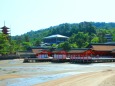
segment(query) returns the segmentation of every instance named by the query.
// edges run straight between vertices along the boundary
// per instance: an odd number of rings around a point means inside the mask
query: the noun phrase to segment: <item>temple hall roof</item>
[[[54,35],[53,35],[46,37],[43,38],[57,38],[55,37],[64,38],[69,38],[69,37],[58,34]]]

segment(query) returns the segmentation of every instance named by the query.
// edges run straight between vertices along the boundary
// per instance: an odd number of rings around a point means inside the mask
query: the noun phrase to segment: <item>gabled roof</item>
[[[113,51],[111,50],[115,49],[115,46],[113,45],[92,45],[92,50],[99,51]]]
[[[43,38],[57,38],[55,37],[64,38],[69,38],[69,37],[57,34],[55,35],[53,35],[46,37]]]

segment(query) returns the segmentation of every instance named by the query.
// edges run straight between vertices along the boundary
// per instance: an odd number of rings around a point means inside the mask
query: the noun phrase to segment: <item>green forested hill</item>
[[[31,31],[19,36],[13,36],[11,41],[7,38],[10,36],[0,33],[0,54],[4,54],[15,53],[17,51],[27,50],[29,47],[34,46],[39,46],[39,45],[42,41],[44,37],[56,34],[59,34],[64,35],[69,37],[68,41],[67,41],[63,43],[58,44],[58,46],[54,44],[50,47],[55,47],[62,48],[66,50],[72,48],[83,48],[87,47],[90,43],[103,43],[107,41],[104,37],[106,33],[107,34],[111,34],[112,36],[112,42],[115,42],[115,23],[110,23],[98,22],[94,23],[96,22],[82,22],[80,23],[74,23],[72,24],[66,23],[55,26],[51,26],[51,27],[35,31]]]
[[[59,34],[64,35],[70,37],[75,33],[76,34],[79,32],[89,33],[92,34],[90,33],[98,34],[96,33],[99,29],[102,30],[107,30],[105,31],[105,33],[109,33],[110,32],[106,32],[106,31],[110,31],[108,30],[113,31],[111,30],[115,28],[115,23],[110,23],[98,22],[94,23],[96,22],[80,22],[82,23],[77,23],[71,24],[67,23],[61,24],[57,26],[51,26],[51,27],[36,31],[31,31],[24,34],[20,36],[14,36],[13,39],[17,40],[17,38],[21,38],[21,40],[25,40],[25,36],[29,36],[28,37],[30,41],[31,42],[35,42],[37,40],[42,40],[43,38],[44,37],[55,34]]]
[[[102,43],[106,42],[106,39],[104,38],[105,34],[111,34],[113,38],[112,39],[113,42],[115,42],[115,23],[111,23],[97,22],[82,22],[80,23],[74,23],[72,24],[68,23],[64,23],[56,26],[52,26],[48,28],[43,29],[35,31],[31,31],[19,36],[16,36],[12,37],[13,41],[20,47],[17,48],[19,48],[18,50],[22,49],[22,50],[27,48],[29,46],[38,46],[42,41],[44,37],[56,34],[59,34],[64,35],[69,37],[69,39],[66,43],[62,43],[57,46],[62,48],[64,45],[71,46],[73,48],[83,48],[87,46],[88,44],[93,43]],[[53,46],[55,46],[54,44]]]

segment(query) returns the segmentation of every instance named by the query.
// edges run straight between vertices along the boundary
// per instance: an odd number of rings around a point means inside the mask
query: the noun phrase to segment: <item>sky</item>
[[[4,20],[5,22],[5,26],[9,27],[12,36],[19,35],[26,33],[32,30],[35,31],[42,29],[49,28],[47,27],[58,25],[64,23],[77,23],[85,21],[91,22],[89,21],[96,22],[115,22],[115,0],[0,0],[0,27],[3,27],[4,25]]]

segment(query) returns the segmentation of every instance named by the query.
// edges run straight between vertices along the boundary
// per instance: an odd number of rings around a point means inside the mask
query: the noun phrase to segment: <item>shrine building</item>
[[[91,48],[95,56],[100,57],[114,57],[115,55],[115,43],[108,43],[102,44],[104,43],[100,44],[102,43],[98,43],[96,44],[91,44]]]

